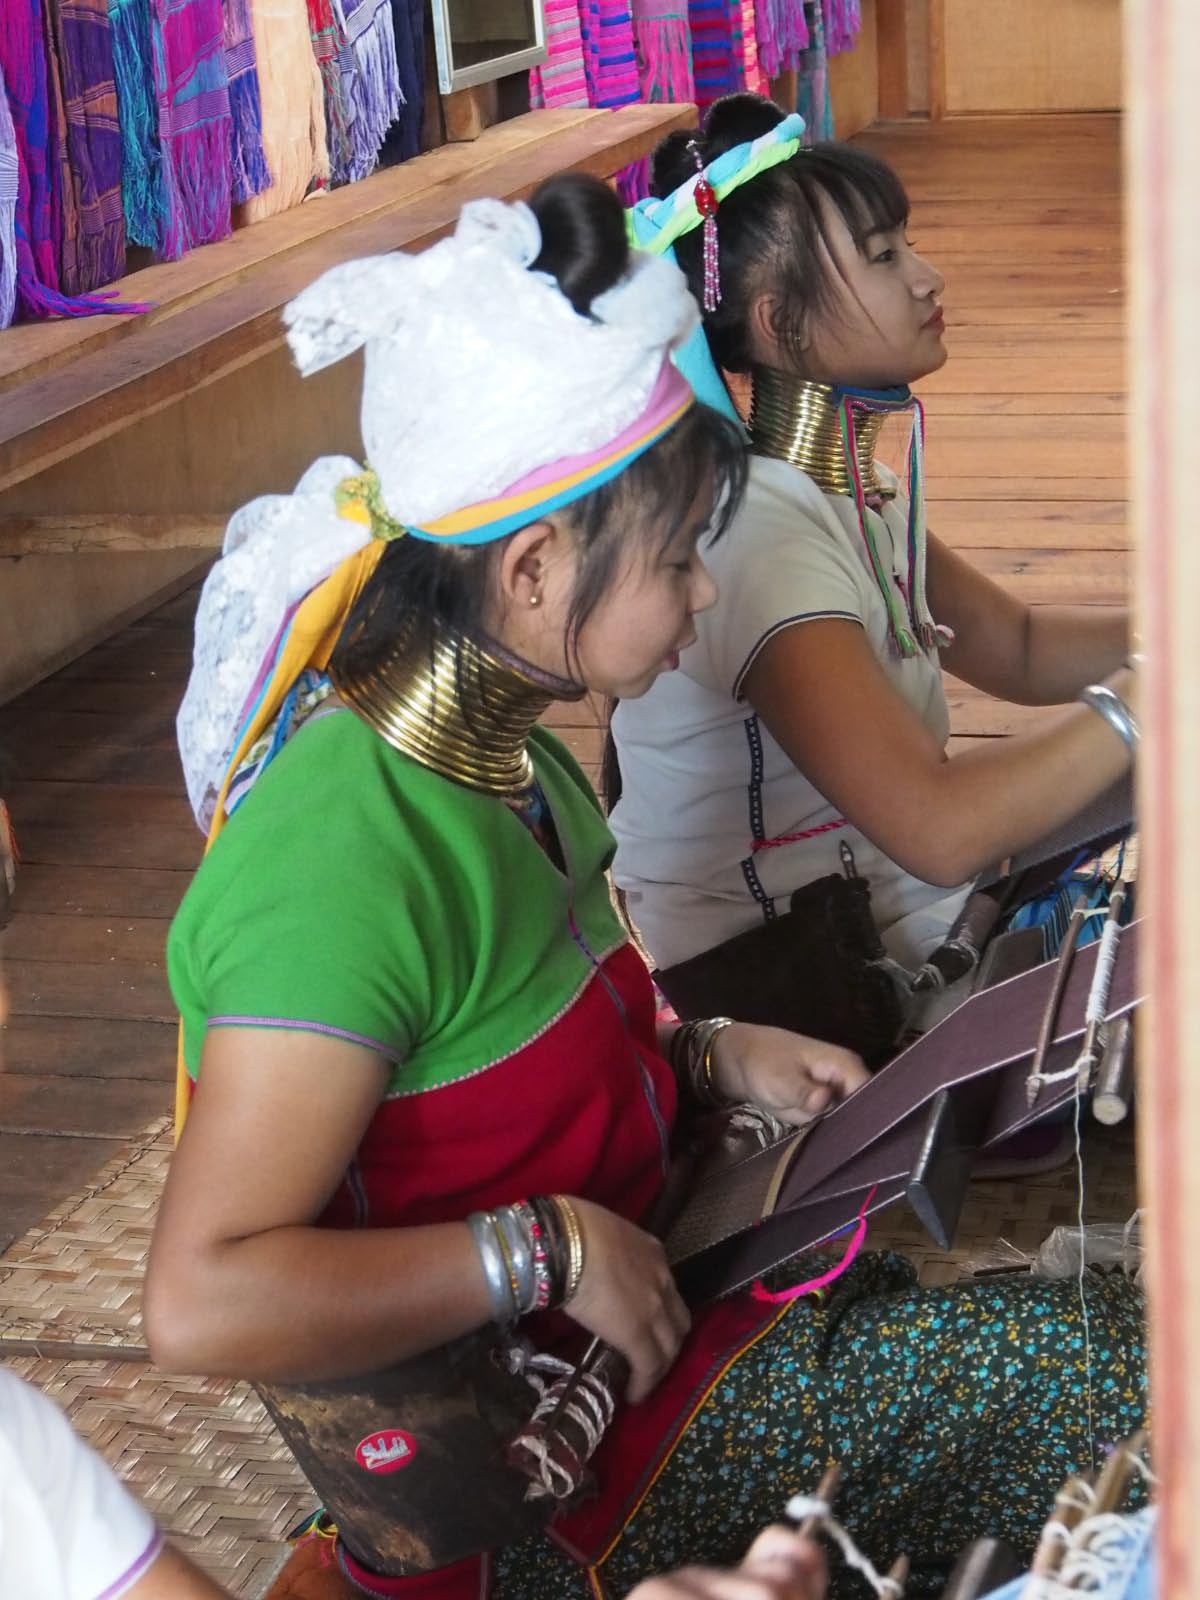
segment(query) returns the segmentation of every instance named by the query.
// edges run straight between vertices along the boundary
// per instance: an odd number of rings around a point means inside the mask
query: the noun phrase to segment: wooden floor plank
[[[0,1058],[4,1075],[69,1077],[88,1080],[78,1092],[91,1093],[91,1080],[107,1078],[172,1083],[175,1071],[177,1030],[175,1021],[109,1019],[100,1024],[95,1018],[23,1015],[11,1017],[0,1038]]]
[[[14,928],[19,931],[19,919],[26,908],[36,908],[38,914],[168,918],[173,915],[190,878],[189,872],[140,868],[86,867],[26,863],[21,867],[15,900]]]

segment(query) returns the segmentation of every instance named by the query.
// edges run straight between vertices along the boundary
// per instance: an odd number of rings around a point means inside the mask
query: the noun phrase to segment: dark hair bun
[[[669,194],[695,173],[697,166],[694,145],[698,147],[704,166],[733,147],[757,139],[777,125],[786,115],[771,99],[751,93],[738,93],[722,98],[713,104],[706,118],[703,131],[677,130],[666,137],[655,150],[652,163],[652,191],[659,197]]]
[[[555,277],[562,291],[578,313],[586,316],[594,299],[620,281],[630,263],[623,208],[616,194],[603,181],[587,175],[567,172],[548,179],[536,189],[529,201],[542,233],[542,250],[531,267]]]

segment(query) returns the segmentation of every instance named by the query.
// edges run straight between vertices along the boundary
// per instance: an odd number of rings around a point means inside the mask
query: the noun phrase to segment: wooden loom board
[[[1160,1479],[1159,1595],[1165,1600],[1191,1600],[1200,1590],[1200,1548],[1194,1524],[1200,1497],[1200,1037],[1196,1008],[1196,923],[1190,878],[1200,806],[1200,549],[1195,530],[1193,394],[1200,349],[1200,222],[1195,203],[1195,175],[1200,165],[1200,127],[1195,110],[1195,73],[1200,61],[1200,13],[1193,0],[1144,0],[1127,9],[1126,43],[1131,107],[1126,144],[1131,248],[1132,393],[1130,410],[1139,622],[1147,658],[1142,675],[1143,748],[1139,773],[1141,816],[1140,908],[1146,917],[1145,959],[1152,977],[1150,1002],[1141,1019],[1138,1048],[1140,1172],[1149,1219],[1148,1248],[1154,1467]]]

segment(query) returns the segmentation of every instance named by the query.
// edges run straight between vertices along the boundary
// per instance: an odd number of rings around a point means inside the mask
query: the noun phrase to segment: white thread
[[[1085,1022],[1100,1024],[1106,1020],[1107,1001],[1110,994],[1121,927],[1115,916],[1106,921],[1102,931],[1091,985],[1085,1011]]]
[[[811,1496],[795,1495],[788,1502],[785,1513],[790,1520],[798,1523],[808,1518],[818,1518],[822,1528],[838,1547],[847,1565],[862,1574],[880,1600],[902,1600],[904,1592],[902,1585],[893,1578],[880,1575],[871,1561],[859,1548],[850,1534],[832,1515],[829,1505],[824,1501]]]
[[[526,1490],[526,1500],[545,1498],[565,1499],[579,1487],[579,1479],[565,1464],[555,1460],[550,1453],[546,1435],[539,1435],[535,1429],[558,1411],[570,1379],[562,1376],[543,1391],[528,1428],[517,1441],[537,1462],[537,1475]],[[616,1403],[605,1382],[591,1372],[578,1375],[574,1397],[561,1407],[561,1415],[574,1423],[583,1438],[583,1448],[575,1456],[580,1467],[593,1455],[612,1420]],[[568,1364],[559,1362],[570,1374],[574,1371]],[[549,1362],[555,1358],[534,1358]]]
[[[1077,1183],[1077,1221],[1079,1233],[1079,1257],[1077,1277],[1077,1287],[1083,1324],[1086,1385],[1089,1453],[1091,1460],[1095,1459],[1095,1429],[1093,1403],[1092,1354],[1090,1319],[1085,1292],[1086,1251],[1084,1227],[1085,1185],[1081,1138],[1082,1094],[1077,1088],[1074,1100],[1074,1130]]]

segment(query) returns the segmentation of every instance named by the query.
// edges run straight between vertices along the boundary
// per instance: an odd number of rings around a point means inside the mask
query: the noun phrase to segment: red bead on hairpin
[[[717,223],[718,197],[712,185],[704,174],[704,161],[698,145],[693,140],[690,146],[700,177],[693,190],[693,196],[697,211],[702,219],[703,243],[703,309],[706,314],[715,311],[721,300]]]

